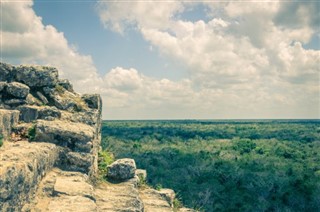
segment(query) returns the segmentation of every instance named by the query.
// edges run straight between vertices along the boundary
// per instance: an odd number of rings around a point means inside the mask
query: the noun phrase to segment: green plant
[[[183,205],[181,201],[177,198],[176,197],[173,201],[173,211],[175,212],[179,210],[179,209],[183,207]]]
[[[162,185],[158,183],[158,184],[155,185],[155,189],[159,191],[160,190],[164,187]]]
[[[27,136],[29,140],[29,141],[33,141],[35,139],[36,133],[36,124],[34,124],[28,129],[28,133]]]
[[[0,148],[3,144],[3,137],[1,133],[0,136]]]
[[[106,176],[107,172],[107,166],[111,164],[115,160],[114,155],[110,152],[106,150],[102,150],[104,151],[99,151],[98,156],[98,164],[99,174],[103,179]]]

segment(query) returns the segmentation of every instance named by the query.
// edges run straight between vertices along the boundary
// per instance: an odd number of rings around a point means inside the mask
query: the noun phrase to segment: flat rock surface
[[[20,141],[15,143],[11,142],[5,142],[3,146],[0,149],[0,191],[0,211],[17,211],[22,207],[21,203],[28,201],[33,198],[35,192],[37,187],[45,173],[53,167],[59,156],[60,149],[55,145],[47,143],[30,143],[27,141]]]
[[[115,184],[107,182],[100,183],[95,190],[95,195],[96,201],[99,211],[107,211],[114,212],[118,211],[135,212],[142,212],[144,207],[142,202],[139,196],[139,193],[137,187],[137,178],[132,179],[125,182]]]
[[[172,212],[173,210],[169,203],[157,190],[153,189],[142,189],[144,190],[140,190],[140,196],[143,202],[144,202],[145,212]]]

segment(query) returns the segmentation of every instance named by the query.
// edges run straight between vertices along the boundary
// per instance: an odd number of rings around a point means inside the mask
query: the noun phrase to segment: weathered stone
[[[5,101],[4,99],[4,104],[5,104],[11,107],[16,107],[20,105],[26,104],[27,102],[26,100],[22,99],[6,99]]]
[[[38,117],[38,107],[25,105],[23,106],[16,107],[18,108],[16,109],[20,111],[20,118],[19,116],[20,121],[27,122],[27,123],[35,121]]]
[[[38,111],[39,112],[38,117],[39,119],[50,120],[54,120],[56,118],[60,118],[61,116],[61,112],[55,107],[43,106],[45,107],[40,107]]]
[[[146,212],[172,212],[172,208],[170,204],[168,203],[166,199],[164,199],[162,195],[157,190],[149,188],[150,189],[143,189],[139,191],[140,196],[144,204],[144,208]]]
[[[4,90],[4,89],[7,84],[8,83],[4,82],[0,81],[0,92]]]
[[[86,124],[92,126],[96,126],[99,122],[101,118],[101,116],[99,112],[95,110],[90,110],[88,111],[75,113],[67,112],[63,112],[62,115],[62,119],[67,120],[73,122],[78,122]],[[98,126],[97,127],[98,129]]]
[[[26,98],[30,90],[30,88],[26,85],[21,83],[15,82],[11,82],[13,83],[8,83],[6,87],[6,92],[11,95],[18,98]]]
[[[86,182],[86,180],[83,175],[79,174],[80,173],[74,172],[75,173],[70,172],[71,176],[58,176],[56,179],[55,184],[53,190],[53,195],[59,195],[78,196],[89,197],[90,199],[94,199],[93,188],[93,186]]]
[[[37,91],[36,93],[39,98],[42,102],[43,104],[47,105],[49,102],[47,99],[41,92]]]
[[[16,124],[18,123],[19,117],[19,111],[15,110],[6,110],[0,109],[0,135],[1,133],[4,137],[5,138],[9,138],[10,134],[11,136],[12,127]]]
[[[128,181],[112,184],[114,183],[107,183],[101,182],[95,189],[95,193],[96,203],[99,211],[107,211],[114,212],[118,211],[135,212],[144,212],[144,205],[142,201],[139,196],[139,193],[134,181],[128,180]]]
[[[55,198],[49,203],[48,210],[45,211],[52,212],[65,212],[63,211],[72,212],[86,212],[97,211],[96,205],[94,201],[91,199],[86,197],[78,196],[67,196],[66,195],[59,197]]]
[[[98,94],[83,94],[81,98],[85,101],[89,108],[101,110],[102,101],[100,95]]]
[[[175,198],[175,192],[171,189],[160,189],[160,191],[158,191],[161,196],[169,203],[172,208],[173,206],[173,202]]]
[[[66,161],[64,165],[64,167],[66,170],[77,171],[90,174],[89,172],[91,171],[90,169],[92,165],[93,161],[93,157],[91,154],[87,153],[69,152],[68,152],[65,157],[66,157]]]
[[[136,175],[138,176],[140,181],[145,181],[147,178],[147,171],[142,169],[136,169],[135,174]]]
[[[117,160],[107,167],[108,172],[107,177],[114,180],[121,181],[129,179],[134,177],[135,175],[136,165],[134,159],[124,158],[122,159]]]
[[[26,98],[26,104],[31,105],[38,105],[38,106],[42,105],[42,102],[36,98],[31,94],[29,93]]]
[[[2,81],[11,82],[11,81],[14,76],[14,67],[8,64],[0,62],[0,81]]]
[[[73,151],[84,152],[90,153],[92,146],[91,140],[92,141],[94,137],[94,129],[87,125],[80,123],[62,122],[64,121],[56,120],[52,121],[38,120],[36,126],[36,132],[35,141],[45,141],[50,143],[54,143],[61,146],[67,147]]]
[[[17,143],[13,143],[9,142],[0,149],[0,166],[1,170],[0,175],[0,211],[20,211],[24,204],[30,201],[35,196],[33,196],[38,184],[46,172],[52,168],[59,156],[59,148],[52,144],[44,143],[30,143],[26,141],[20,141]]]
[[[16,79],[18,82],[22,82],[30,87],[35,87],[52,86],[56,85],[58,81],[58,73],[57,69],[52,67],[38,66],[18,66],[20,67],[16,67]]]
[[[70,80],[64,79],[60,79],[58,83],[58,85],[62,86],[63,88],[70,92],[74,92],[72,84],[68,81]]]
[[[87,109],[88,108],[84,101],[82,100],[78,94],[75,94],[66,90],[62,92],[64,93],[60,93],[56,91],[52,97],[54,104],[58,109],[63,110],[67,110],[73,112],[79,112]]]

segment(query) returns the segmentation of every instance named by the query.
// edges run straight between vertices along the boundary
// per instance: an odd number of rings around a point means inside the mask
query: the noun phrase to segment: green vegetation
[[[27,136],[29,140],[29,141],[33,141],[35,139],[36,131],[36,124],[34,124],[28,129],[28,133]]]
[[[3,144],[3,137],[1,133],[0,136],[0,148]]]
[[[115,154],[115,158],[130,157],[136,160],[137,166],[148,171],[148,183],[156,188],[163,187],[173,188],[181,197],[184,205],[206,211],[320,211],[320,120],[263,120],[261,121],[105,121],[102,128],[103,138],[102,146]]]
[[[114,162],[114,155],[110,152],[106,150],[103,150],[98,152],[98,164],[99,174],[101,178],[104,178],[106,176],[107,172],[107,166]]]

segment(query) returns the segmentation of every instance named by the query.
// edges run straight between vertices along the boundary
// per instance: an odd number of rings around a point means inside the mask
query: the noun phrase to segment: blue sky
[[[104,101],[103,114],[104,119],[190,119],[257,118],[320,118],[320,92],[319,88],[320,58],[320,3],[316,1],[296,1],[292,2],[278,1],[247,1],[243,2],[233,1],[120,1],[49,1],[33,0],[17,1],[1,2],[1,61],[15,64],[32,63],[55,66],[59,69],[61,77],[70,79],[77,91],[82,93],[93,92],[100,93]]]

